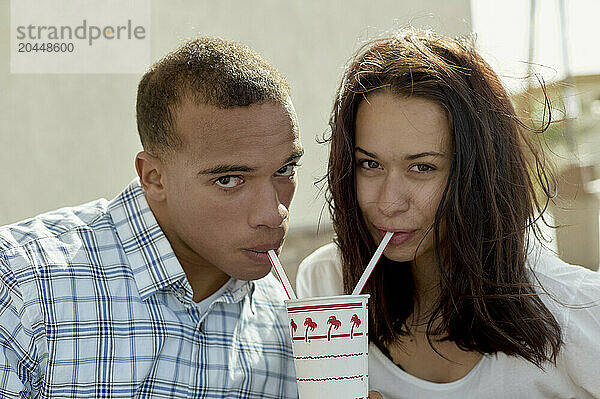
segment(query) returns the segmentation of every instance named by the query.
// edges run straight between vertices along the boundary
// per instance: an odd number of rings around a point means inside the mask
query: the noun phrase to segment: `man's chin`
[[[239,280],[249,281],[253,280],[257,280],[262,278],[268,275],[272,268],[271,264],[258,264],[251,262],[238,263],[239,267],[233,270],[230,276]]]

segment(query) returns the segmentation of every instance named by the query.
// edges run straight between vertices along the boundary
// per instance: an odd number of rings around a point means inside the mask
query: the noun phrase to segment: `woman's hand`
[[[383,399],[382,395],[376,391],[369,391],[369,399]]]

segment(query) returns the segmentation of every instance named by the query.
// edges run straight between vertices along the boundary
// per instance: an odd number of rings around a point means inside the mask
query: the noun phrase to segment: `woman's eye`
[[[380,168],[380,164],[376,161],[372,160],[364,160],[360,162],[361,166],[362,167],[366,169],[376,169]]]
[[[411,170],[418,172],[429,172],[434,170],[436,169],[432,166],[427,164],[416,164],[411,167]]]
[[[238,186],[244,182],[244,181],[241,177],[233,176],[224,176],[217,179],[216,178],[215,184],[222,188],[234,188]]]
[[[294,175],[297,167],[298,166],[300,166],[296,164],[289,164],[279,169],[276,173],[279,176],[285,176],[290,177]]]

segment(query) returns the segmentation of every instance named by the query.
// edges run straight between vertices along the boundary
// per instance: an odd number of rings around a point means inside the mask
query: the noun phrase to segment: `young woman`
[[[334,244],[319,249],[300,265],[297,290],[303,297],[350,293],[386,231],[395,233],[363,292],[370,293],[370,388],[380,391],[385,398],[583,398],[600,397],[600,274],[575,266],[567,265],[528,240],[540,236],[535,220],[555,193],[543,156],[527,137],[533,133],[520,122],[498,78],[467,40],[451,39],[428,32],[405,30],[395,36],[370,42],[357,53],[347,67],[337,95],[331,119],[331,148],[328,172],[329,204],[337,237]]]

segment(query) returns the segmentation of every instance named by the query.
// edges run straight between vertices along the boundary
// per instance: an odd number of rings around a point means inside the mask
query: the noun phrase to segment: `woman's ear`
[[[164,181],[165,177],[163,162],[157,157],[150,154],[150,152],[142,151],[137,154],[135,161],[135,165],[140,181],[141,185],[149,199],[158,202],[163,201],[166,197]]]

